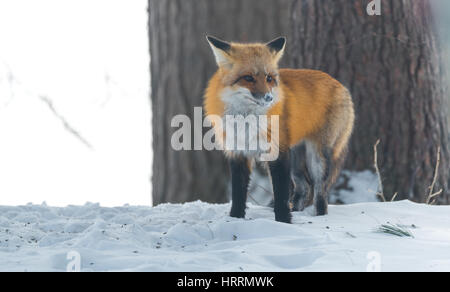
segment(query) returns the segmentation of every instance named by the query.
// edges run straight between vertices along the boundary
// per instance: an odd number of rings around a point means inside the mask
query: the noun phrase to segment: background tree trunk
[[[177,129],[172,129],[170,125],[173,115],[184,114],[193,118],[193,108],[202,106],[203,93],[208,80],[216,69],[214,58],[205,39],[205,34],[208,33],[227,40],[242,41],[269,41],[287,30],[290,1],[254,0],[149,0],[149,28],[151,63],[151,75],[153,123],[153,143],[154,159],[152,184],[154,205],[166,202],[183,202],[197,200],[220,203],[228,201],[228,167],[222,153],[202,151],[174,151],[170,143],[172,133]]]
[[[450,204],[449,176],[450,172],[448,127],[444,95],[444,86],[440,54],[437,38],[433,24],[432,13],[429,0],[381,0],[382,16],[368,16],[366,10],[369,0],[294,0],[290,14],[291,28],[289,42],[291,49],[289,64],[293,67],[317,69],[327,72],[339,80],[350,89],[356,106],[357,120],[347,163],[348,168],[358,170],[373,168],[373,145],[380,137],[379,162],[383,177],[385,194],[389,199],[395,192],[399,192],[398,199],[410,199],[420,202],[425,201],[428,188],[432,182],[438,147],[441,146],[441,163],[438,180],[435,190],[444,189],[444,193],[438,199],[439,203]]]

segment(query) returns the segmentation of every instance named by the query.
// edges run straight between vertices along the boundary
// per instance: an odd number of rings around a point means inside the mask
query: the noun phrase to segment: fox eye
[[[245,81],[250,82],[255,82],[254,76],[253,78],[251,75],[246,75],[242,77]]]
[[[270,75],[269,74],[266,78],[267,82],[270,83],[273,81],[273,77]]]

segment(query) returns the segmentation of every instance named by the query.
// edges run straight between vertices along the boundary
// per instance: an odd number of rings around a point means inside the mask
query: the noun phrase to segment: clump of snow
[[[0,271],[66,271],[74,255],[79,255],[81,271],[364,271],[368,270],[395,271],[450,271],[450,207],[421,205],[406,201],[390,203],[370,203],[330,206],[329,216],[313,217],[307,212],[293,212],[293,224],[285,224],[274,221],[274,214],[271,208],[249,204],[246,220],[228,217],[230,204],[216,205],[199,202],[183,204],[166,204],[155,207],[137,207],[129,206],[106,208],[96,204],[58,208],[45,205],[30,205],[14,207],[0,207]],[[393,236],[375,231],[383,224],[401,224],[413,234],[414,238]]]

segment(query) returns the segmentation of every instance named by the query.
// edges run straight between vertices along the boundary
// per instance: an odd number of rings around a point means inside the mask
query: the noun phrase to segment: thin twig
[[[273,192],[270,191],[260,185],[256,183],[254,183],[255,185],[263,190],[268,194],[272,195],[273,197]]]
[[[396,192],[393,197],[392,196],[391,202],[394,202],[397,196],[398,196],[398,192]]]
[[[74,136],[82,143],[87,147],[92,150],[93,150],[93,148],[91,144],[85,139],[81,136],[81,134],[70,125],[63,116],[58,113],[53,104],[53,103],[48,97],[44,96],[40,96],[40,99],[47,104],[47,105],[54,115],[62,122],[65,129]]]
[[[251,183],[253,184],[257,187],[261,188],[263,191],[271,195],[272,197],[273,195],[273,193],[267,190],[267,189],[256,183]],[[248,193],[248,196],[258,205],[262,206],[262,204],[261,204]]]
[[[377,148],[380,142],[380,138],[375,144],[373,148],[374,150],[374,165],[378,179],[379,183],[379,189],[376,194],[378,196],[384,201],[382,202],[386,202],[386,198],[385,198],[383,190],[383,186],[381,176],[379,169],[377,160],[378,160]]]
[[[249,192],[248,194],[247,194],[249,198],[253,200],[257,205],[261,206],[261,204],[255,199],[254,198]]]
[[[434,198],[442,194],[443,193],[443,189],[441,189],[441,190],[437,192],[432,195],[432,198]],[[435,205],[437,201],[437,199],[435,199],[429,204],[431,205]]]
[[[439,146],[437,150],[437,159],[435,168],[434,175],[432,183],[429,188],[429,193],[427,199],[426,204],[430,204],[431,200],[436,197],[440,195],[443,191],[443,189],[442,189],[437,192],[433,193],[434,188],[437,180],[440,163],[440,159],[441,147]],[[437,201],[435,200],[434,199],[433,204]]]

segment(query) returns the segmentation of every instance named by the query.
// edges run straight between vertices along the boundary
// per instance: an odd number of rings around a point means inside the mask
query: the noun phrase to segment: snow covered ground
[[[42,205],[31,205],[12,207],[0,207],[0,271],[66,271],[67,267],[76,269],[79,261],[81,271],[363,271],[370,270],[393,271],[450,271],[450,207],[427,206],[404,201],[392,203],[363,203],[330,207],[330,215],[323,217],[311,217],[309,211],[294,213],[292,225],[275,222],[273,211],[269,208],[249,204],[246,221],[227,217],[229,205],[214,205],[198,202],[183,204],[168,204],[155,207],[137,207],[127,206],[112,208],[101,207],[97,204],[59,208]],[[374,232],[377,227],[387,222],[405,225],[415,238],[397,236]]]

